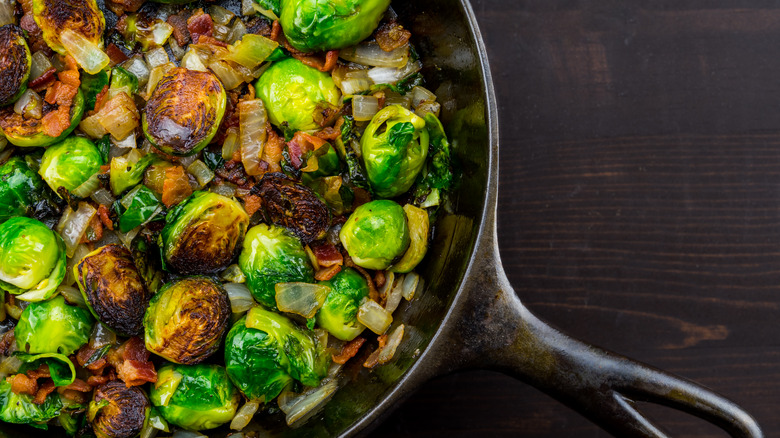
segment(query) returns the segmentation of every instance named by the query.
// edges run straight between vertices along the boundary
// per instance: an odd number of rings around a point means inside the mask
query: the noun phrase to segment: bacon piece
[[[386,282],[386,276],[384,271],[377,271],[374,277],[374,283],[377,288],[383,288]]]
[[[339,50],[331,50],[326,53],[325,58],[325,62],[322,70],[320,71],[326,72],[330,72],[336,68],[339,55]]]
[[[314,137],[315,136],[324,140],[331,141],[338,139],[341,135],[340,130],[334,127],[327,127],[323,129],[314,133]],[[339,120],[343,120],[341,117]]]
[[[56,68],[52,67],[49,69],[36,79],[30,81],[28,84],[29,87],[35,90],[41,89],[55,80],[55,74],[57,73]]]
[[[313,136],[302,131],[297,131],[290,142],[287,143],[291,163],[296,169],[300,169],[303,165],[303,157],[307,152],[316,150],[317,149],[326,143],[326,141],[320,138]]]
[[[157,374],[153,364],[148,361],[143,362],[134,360],[125,360],[117,369],[117,374],[120,379],[125,382],[127,387],[138,386],[142,385],[148,382],[153,383],[157,382]]]
[[[341,265],[344,263],[344,259],[342,255],[334,245],[324,241],[319,243],[314,243],[311,247],[319,265],[324,267],[328,267],[336,265]]]
[[[78,378],[76,378],[73,383],[66,386],[65,389],[69,390],[73,390],[81,392],[88,392],[92,391],[93,387],[86,382]]]
[[[209,14],[204,13],[202,9],[197,9],[194,14],[187,19],[187,28],[193,41],[197,43],[199,41],[198,37],[201,36],[213,37],[214,22]]]
[[[0,354],[7,356],[10,354],[9,349],[13,344],[15,347],[15,341],[14,330],[10,330],[4,333],[0,339]]]
[[[341,271],[342,267],[341,265],[332,265],[334,266],[319,268],[315,274],[315,279],[319,281],[326,281],[331,279],[337,274]]]
[[[185,199],[192,194],[192,188],[182,166],[173,166],[166,169],[164,183],[163,181],[162,202],[168,207],[177,204]]]
[[[110,230],[113,230],[113,223],[110,217],[108,207],[101,204],[98,208],[98,216],[103,225]]]
[[[51,377],[50,370],[48,364],[41,364],[37,370],[31,370],[27,371],[26,375],[33,379],[43,378],[47,378]]]
[[[267,137],[266,143],[263,149],[263,153],[261,159],[268,164],[268,172],[281,172],[281,167],[280,163],[283,157],[282,153],[285,143],[283,138],[277,134],[275,130],[271,126],[269,122],[266,127]]]
[[[182,9],[179,13],[169,16],[166,21],[173,27],[173,35],[180,47],[183,47],[190,42],[190,34],[187,21],[190,16],[190,12],[186,9]]]
[[[71,389],[64,389],[64,387],[58,387],[57,390],[63,398],[70,400],[78,404],[83,404],[89,402],[88,394],[83,392],[78,391]]]
[[[26,394],[31,396],[35,395],[38,389],[38,385],[36,380],[31,378],[24,374],[17,374],[6,379],[11,385],[11,390],[16,394]]]
[[[110,43],[106,49],[106,53],[109,57],[110,61],[110,66],[114,66],[123,62],[129,59],[127,55],[113,43]]]
[[[366,339],[361,337],[357,337],[351,341],[347,342],[342,348],[338,355],[332,355],[332,361],[338,364],[343,364],[356,355],[361,347],[365,343]]]
[[[194,34],[193,37],[193,42],[197,44],[202,44],[216,46],[226,48],[227,44],[212,37],[211,36]]]
[[[275,20],[272,25],[270,36],[270,39],[274,41],[279,42],[279,39],[282,34],[282,28],[280,23],[279,20]]]
[[[376,40],[382,50],[386,52],[390,52],[407,44],[411,36],[411,32],[405,29],[397,22],[393,21],[380,26],[375,33]]]
[[[44,403],[49,394],[55,391],[56,387],[54,383],[51,379],[46,380],[48,381],[43,382],[40,386],[33,399],[32,402],[39,405]]]
[[[144,362],[149,360],[151,354],[145,347],[144,341],[140,337],[136,336],[129,339],[121,345],[118,351],[121,351],[122,358],[126,360],[132,360]]]
[[[82,237],[80,243],[89,243],[98,241],[102,239],[103,233],[103,228],[102,223],[100,218],[97,215],[93,217],[88,226],[88,229]],[[90,234],[90,230],[92,231]]]
[[[143,4],[145,0],[106,0],[106,7],[116,14],[118,16],[122,16],[126,12],[134,12],[138,11]]]
[[[256,195],[249,195],[244,198],[244,207],[248,215],[251,216],[261,207],[262,203],[260,197]]]
[[[58,78],[63,84],[71,86],[74,89],[73,96],[70,96],[71,99],[76,94],[77,90],[81,83],[79,73],[77,70],[66,70],[58,73]],[[63,91],[69,91],[67,88]]]
[[[101,385],[104,384],[109,381],[109,376],[105,376],[99,375],[101,376],[90,376],[87,380],[87,384],[93,387],[96,387]]]

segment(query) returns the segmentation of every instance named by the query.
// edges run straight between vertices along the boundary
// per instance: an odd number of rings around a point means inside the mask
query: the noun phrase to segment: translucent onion
[[[385,281],[382,287],[378,291],[382,297],[386,297],[388,293],[392,290],[392,288],[395,278],[395,272],[385,272]]]
[[[90,251],[89,247],[85,244],[79,244],[76,249],[73,256],[68,259],[67,266],[66,276],[62,284],[66,286],[73,286],[76,282],[75,274],[73,269],[76,264],[81,261],[81,259],[87,255]]]
[[[406,109],[412,109],[411,103],[411,99],[409,97],[394,93],[387,93],[385,100],[385,106],[398,105],[402,106]]]
[[[342,59],[360,64],[378,67],[386,67],[401,68],[407,65],[409,54],[409,46],[405,45],[390,52],[384,52],[376,42],[366,42],[355,46],[343,49],[338,53]]]
[[[12,0],[0,0],[0,26],[3,26],[7,24],[15,24],[14,10],[16,2]]]
[[[367,75],[375,84],[394,84],[404,78],[421,70],[422,66],[421,61],[410,61],[405,66],[400,68],[382,67],[376,67],[367,71]]]
[[[126,233],[118,233],[119,238],[126,247],[129,248],[131,247],[131,242],[137,235],[140,232],[141,226],[139,226]],[[151,217],[157,216],[156,215]]]
[[[155,44],[159,46],[163,46],[168,40],[172,34],[174,29],[171,25],[163,21],[157,21],[154,25],[152,29],[152,40]]]
[[[102,324],[95,324],[95,325],[90,335],[89,348],[95,350],[99,350],[104,347],[117,344],[117,337],[115,333]]]
[[[75,196],[81,198],[86,198],[91,196],[97,189],[101,187],[101,183],[98,177],[98,173],[95,173],[83,183],[71,192]]]
[[[324,303],[331,288],[322,285],[298,282],[290,282],[288,283],[277,283],[275,286],[277,308],[284,312],[297,314],[306,318],[313,318]]]
[[[126,149],[130,148],[135,149],[137,146],[137,137],[135,132],[131,132],[131,133],[121,140],[117,140],[111,137],[111,143],[115,148]]]
[[[187,171],[195,177],[201,187],[206,186],[215,176],[214,172],[201,160],[197,159],[191,164],[187,167]]]
[[[357,317],[358,321],[377,334],[383,334],[391,324],[393,319],[392,315],[377,303],[374,301],[369,299],[365,299],[359,308]]]
[[[236,194],[236,187],[234,184],[227,182],[221,182],[223,183],[212,185],[209,191],[228,197],[234,197]]]
[[[71,286],[61,285],[56,289],[65,299],[69,304],[74,305],[81,307],[88,307],[79,289]]]
[[[241,15],[244,16],[250,16],[255,15],[256,11],[254,7],[255,2],[253,1],[255,0],[242,0],[241,5]]]
[[[171,39],[170,38],[168,45],[171,50],[171,52],[178,61],[181,61],[183,57],[186,53],[186,50],[180,46],[177,42],[175,38]]]
[[[258,99],[241,101],[237,106],[239,113],[240,138],[241,158],[247,174],[253,176],[261,174],[263,170],[260,165],[260,163],[266,141],[266,135],[267,114],[264,106],[262,100]]]
[[[389,292],[386,296],[385,310],[392,314],[397,308],[401,301],[403,294],[403,286],[405,279],[403,275],[398,275],[395,279],[392,286],[389,290]]]
[[[239,431],[244,429],[248,425],[259,408],[261,401],[259,400],[248,400],[237,412],[230,424],[230,429]]]
[[[256,68],[280,45],[274,41],[260,35],[252,34],[246,34],[241,40],[228,47],[228,52],[224,57],[225,60],[232,61],[245,67],[251,70]]]
[[[97,114],[82,119],[79,125],[80,130],[88,136],[93,139],[99,139],[109,133],[106,130],[100,122]]]
[[[134,57],[124,62],[121,66],[129,72],[133,74],[138,78],[139,88],[143,86],[148,82],[150,74],[150,69],[146,63],[140,58]]]
[[[208,71],[207,67],[203,63],[198,53],[194,49],[189,49],[184,55],[181,61],[181,66],[190,70],[199,71],[203,72]]]
[[[32,118],[40,120],[42,118],[43,100],[40,95],[31,89],[28,88],[14,104],[14,112],[17,114],[22,115],[26,118]]]
[[[409,272],[405,277],[402,286],[402,296],[408,301],[413,299],[417,290],[422,284],[421,280],[419,275],[413,272]]]
[[[250,291],[246,285],[241,283],[227,283],[223,285],[227,293],[231,303],[232,313],[237,314],[242,314],[252,308],[255,304]]]
[[[31,60],[30,81],[34,80],[38,78],[53,67],[49,57],[42,52],[38,51],[33,54]],[[5,0],[0,0],[0,5],[3,1]]]
[[[68,28],[60,31],[60,40],[62,44],[67,51],[86,72],[93,75],[98,73],[109,65],[110,59],[106,53],[97,45],[82,35]]]
[[[343,95],[352,95],[369,90],[373,83],[368,75],[367,70],[361,69],[355,70],[348,67],[340,66],[334,70],[332,75],[334,82],[342,91]]]
[[[378,360],[377,364],[384,364],[390,361],[394,357],[396,350],[404,336],[405,326],[401,324],[390,334],[385,345],[381,350],[379,354]]]
[[[225,42],[230,34],[231,29],[227,26],[215,23],[213,27],[213,37],[219,41]]]
[[[231,160],[236,150],[238,150],[240,147],[239,129],[235,127],[231,127],[227,130],[225,139],[223,143],[222,150],[222,158],[226,160]]]
[[[355,95],[352,100],[353,117],[355,121],[370,121],[379,110],[379,101],[376,97],[372,96]]]
[[[218,78],[219,78],[226,90],[231,90],[236,88],[244,82],[244,75],[242,74],[235,68],[226,62],[222,61],[213,61],[208,66]]]
[[[441,106],[438,102],[430,101],[426,101],[419,105],[414,113],[420,117],[424,117],[426,114],[430,113],[438,117],[440,113]]]
[[[301,424],[312,416],[323,406],[329,401],[338,389],[338,384],[336,380],[330,380],[323,384],[314,391],[304,397],[294,405],[286,417],[286,421],[289,426],[297,424]]]
[[[171,61],[170,60],[167,53],[164,48],[158,46],[157,48],[147,51],[144,56],[149,68],[153,69],[156,67],[161,66]]]
[[[427,101],[435,102],[437,98],[434,93],[421,86],[416,86],[410,91],[410,96],[412,100],[412,104],[413,108],[417,109],[421,104]]]
[[[237,264],[232,264],[225,269],[220,276],[221,279],[229,283],[245,283],[246,278],[240,268]]]
[[[155,67],[152,69],[149,75],[146,92],[147,98],[151,95],[155,88],[157,84],[164,74],[169,70],[176,66],[172,63],[168,63]]]
[[[62,217],[56,229],[60,234],[66,246],[66,255],[71,258],[75,253],[76,248],[84,235],[91,221],[97,213],[97,210],[88,203],[80,203],[77,211],[73,212],[70,207]]]
[[[245,25],[242,20],[236,20],[228,36],[227,41],[229,44],[233,44],[242,39],[242,37],[248,33]]]
[[[23,362],[16,356],[12,355],[3,359],[0,363],[0,378],[5,378],[9,376],[17,373]],[[15,347],[15,341],[13,344]]]
[[[234,13],[222,7],[215,5],[208,7],[209,13],[215,24],[226,26],[229,25],[230,21],[235,17]]]

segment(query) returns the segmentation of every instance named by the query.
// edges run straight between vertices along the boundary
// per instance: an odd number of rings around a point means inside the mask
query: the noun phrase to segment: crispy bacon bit
[[[102,223],[100,217],[96,215],[92,219],[89,224],[87,230],[82,238],[80,243],[87,243],[99,241],[103,235],[103,228]]]
[[[88,394],[83,392],[76,391],[71,389],[64,389],[64,387],[58,387],[57,390],[63,398],[67,399],[79,404],[83,404],[89,402]]]
[[[256,17],[254,17],[247,22],[246,25],[247,32],[249,33],[261,35],[265,37],[270,38],[272,29],[272,24],[269,24],[268,20],[263,19]]]
[[[314,133],[314,136],[329,141],[333,141],[337,139],[341,136],[341,131],[337,128],[331,127],[327,127],[323,129]],[[339,118],[340,121],[344,119]]]
[[[187,28],[193,41],[197,43],[199,41],[198,37],[201,36],[213,37],[214,22],[209,14],[204,13],[202,9],[197,9],[194,14],[187,19]]]
[[[109,57],[110,61],[110,66],[114,66],[123,62],[129,59],[127,55],[113,43],[110,43],[106,49],[106,53]]]
[[[162,202],[168,207],[177,204],[187,198],[192,194],[192,188],[189,183],[189,180],[182,166],[171,166],[165,170],[165,178],[163,183]]]
[[[382,25],[378,28],[375,34],[376,40],[382,50],[386,52],[390,52],[407,44],[411,36],[411,32],[405,29],[397,22],[393,21]]]
[[[105,376],[99,375],[101,376],[90,376],[87,380],[87,384],[93,387],[96,387],[101,385],[104,384],[110,380],[109,376]]]
[[[144,342],[140,337],[136,336],[129,339],[121,345],[118,350],[121,354],[122,358],[126,360],[144,361],[148,361],[150,357],[150,352],[145,347]]]
[[[113,12],[118,16],[122,16],[126,12],[134,12],[138,11],[143,4],[145,0],[106,0],[106,6]]]
[[[335,265],[328,267],[323,267],[317,270],[315,274],[315,279],[319,281],[326,281],[331,279],[337,274],[341,271],[342,267],[341,265]]]
[[[28,84],[29,87],[35,90],[41,90],[51,83],[55,80],[56,69],[52,67],[42,74],[42,75],[35,79],[30,81]]]
[[[251,216],[258,210],[259,210],[262,204],[261,198],[256,195],[249,195],[244,198],[244,207],[248,215]]]
[[[48,395],[55,391],[56,387],[54,383],[50,378],[40,385],[40,387],[32,401],[34,403],[39,405],[44,403]]]
[[[384,271],[377,271],[374,277],[374,282],[376,287],[380,289],[383,288],[386,282],[386,276]]]
[[[338,355],[332,355],[332,361],[338,364],[343,364],[356,355],[361,347],[365,343],[366,339],[361,337],[358,337],[345,344]]]
[[[312,251],[317,259],[318,264],[323,267],[328,267],[336,265],[341,265],[344,263],[344,259],[342,255],[334,245],[325,241],[320,242],[316,242],[312,244]]]
[[[31,396],[35,395],[38,389],[38,385],[36,380],[29,377],[24,374],[17,374],[6,379],[11,385],[11,390],[16,394],[26,394]]]
[[[226,161],[224,165],[216,170],[216,174],[220,177],[240,187],[246,187],[249,183],[248,175],[246,175],[244,167],[240,160]]]
[[[282,154],[285,143],[283,138],[276,133],[269,123],[266,128],[267,136],[266,144],[263,149],[262,160],[268,164],[268,172],[277,172],[281,171],[281,166],[280,164],[283,157]]]
[[[41,364],[37,370],[31,370],[27,371],[26,375],[32,379],[45,378],[51,377],[50,370],[48,364]]]
[[[109,211],[107,206],[101,204],[98,208],[98,216],[103,225],[108,229],[113,231],[113,223],[110,217]]]
[[[167,22],[169,24],[173,27],[173,35],[180,47],[183,47],[190,42],[190,34],[187,22],[191,12],[185,8],[176,14],[168,17]]]
[[[86,382],[78,378],[76,378],[73,383],[66,386],[65,389],[73,390],[81,392],[88,392],[92,391],[93,387]]]
[[[303,157],[306,153],[317,149],[326,143],[326,141],[320,138],[313,136],[302,131],[297,131],[290,142],[287,143],[291,163],[296,169],[300,169],[303,165]]]
[[[274,41],[279,42],[279,38],[282,33],[282,28],[280,23],[279,20],[275,20],[272,25],[270,36],[270,39]]]
[[[325,63],[321,71],[326,72],[330,72],[336,68],[339,55],[339,50],[331,50],[326,53],[325,59]]]
[[[117,367],[117,374],[120,379],[125,382],[127,387],[138,386],[142,385],[148,382],[154,384],[157,380],[157,374],[153,364],[148,361],[144,362],[133,360],[126,360]]]
[[[74,89],[78,89],[81,83],[79,74],[78,70],[65,70],[57,74],[58,78],[63,84],[68,85],[74,88]],[[74,90],[74,96],[76,94]],[[70,96],[71,99],[73,96]]]
[[[7,356],[10,354],[9,349],[13,344],[15,347],[15,341],[14,330],[10,330],[4,333],[0,339],[0,354]]]
[[[194,43],[198,44],[202,44],[216,46],[224,48],[228,47],[226,43],[218,40],[210,36],[193,34],[193,39]]]

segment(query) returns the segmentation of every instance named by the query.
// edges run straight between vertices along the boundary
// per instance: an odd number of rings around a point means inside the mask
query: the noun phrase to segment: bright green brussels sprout
[[[105,325],[120,335],[130,337],[141,334],[143,330],[143,317],[152,295],[148,290],[135,264],[131,251],[119,244],[112,244],[96,249],[84,257],[73,268],[78,285],[92,314]]]
[[[243,248],[239,257],[238,264],[246,278],[246,282],[255,300],[269,308],[276,310],[275,289],[275,284],[282,282],[314,282],[314,271],[300,241],[289,231],[281,227],[259,224],[249,230],[243,244]]]
[[[195,192],[168,213],[165,226],[160,236],[165,264],[172,270],[182,274],[203,274],[216,272],[229,266],[240,250],[241,244],[249,224],[249,218],[242,206],[236,200],[211,192]]]
[[[0,287],[10,293],[20,295],[16,298],[28,301],[38,301],[45,300],[52,296],[66,275],[66,262],[65,246],[62,238],[39,221],[24,217],[15,217],[0,224]]]
[[[312,0],[282,0],[280,21],[286,37],[293,47],[298,50],[306,52],[323,51],[342,48],[353,45],[367,38],[374,32],[390,3],[390,0],[332,0],[328,1]]]
[[[222,286],[205,277],[189,277],[164,285],[152,299],[144,317],[145,337],[145,345],[148,350],[172,362],[190,365],[200,363],[217,350],[228,325],[231,314],[231,306],[227,295]]]
[[[53,191],[58,192],[60,187],[64,187],[68,192],[72,192],[96,173],[100,171],[103,161],[100,151],[88,138],[72,136],[46,149],[43,155],[39,173]]]
[[[260,77],[255,84],[257,96],[262,100],[267,110],[270,121],[279,128],[286,121],[290,129],[297,130],[313,130],[319,127],[314,119],[314,114],[319,103],[323,101],[333,105],[338,104],[340,93],[330,75],[308,66],[293,57],[281,61],[273,63]]]
[[[12,385],[4,379],[0,379],[0,420],[10,423],[21,424],[29,424],[35,427],[44,427],[46,422],[59,415],[63,406],[59,394],[56,392],[49,394],[45,399],[43,404],[37,404],[33,403],[33,397],[26,394],[17,394],[12,391]]]
[[[59,295],[47,301],[32,303],[25,308],[14,330],[17,346],[20,351],[33,354],[46,353],[58,353],[66,356],[72,354],[88,341],[94,323],[94,319],[88,310],[80,307],[68,305],[63,296]]]
[[[51,203],[49,196],[50,191],[38,174],[30,168],[26,161],[20,157],[14,157],[0,167],[0,223],[16,216],[24,216],[34,212],[41,207],[40,203]]]
[[[378,196],[385,198],[394,198],[410,189],[425,163],[429,145],[429,135],[425,120],[399,105],[391,105],[380,110],[368,125],[361,139],[361,149],[368,179],[371,187]]]
[[[70,126],[57,136],[51,136],[47,134],[43,121],[46,115],[58,109],[58,105],[44,105],[43,112],[43,119],[27,118],[14,112],[13,106],[8,106],[0,109],[0,128],[9,142],[19,147],[43,147],[51,145],[66,138],[78,125],[85,111],[85,100],[83,92],[79,88],[70,106]]]
[[[87,417],[97,438],[132,438],[138,436],[147,421],[151,408],[149,400],[143,390],[136,386],[128,387],[121,380],[112,380],[96,388],[87,410]]]
[[[22,94],[26,90],[31,68],[31,54],[25,39],[22,29],[15,25],[8,24],[0,27],[0,47],[4,48],[0,56],[0,106],[8,105],[15,102]]]
[[[288,383],[295,379],[307,386],[317,386],[322,378],[326,377],[331,358],[326,352],[325,346],[319,344],[311,331],[298,326],[282,315],[257,306],[249,310],[247,315],[236,323],[228,334],[225,346],[225,361],[227,373],[235,385],[250,399],[262,398],[267,402],[277,396]]]
[[[169,155],[186,156],[194,154],[206,147],[217,133],[226,109],[226,93],[220,81],[213,73],[190,70],[183,68],[173,68],[163,75],[150,96],[142,116],[142,127],[147,139],[157,148]]]
[[[344,268],[331,279],[320,284],[332,288],[316,317],[317,324],[328,331],[332,335],[341,340],[350,341],[357,337],[366,327],[357,320],[357,314],[362,300],[369,295],[369,288],[366,280],[360,273],[350,268]]]
[[[158,370],[158,378],[150,393],[150,400],[166,421],[182,428],[196,431],[216,428],[225,423],[230,422],[236,413],[240,399],[240,394],[229,379],[224,366],[200,364],[192,366],[188,365],[166,365]]]
[[[33,18],[40,28],[44,40],[51,49],[62,55],[66,55],[67,51],[60,41],[61,33],[68,28],[101,48],[103,43],[103,35],[106,25],[104,16],[97,4],[96,0],[33,0],[32,4],[33,10]]]
[[[351,214],[341,230],[339,235],[341,243],[348,252],[355,264],[368,269],[383,270],[389,267],[393,261],[404,253],[410,244],[410,234],[403,208],[395,202],[388,200],[376,200],[360,206]]]

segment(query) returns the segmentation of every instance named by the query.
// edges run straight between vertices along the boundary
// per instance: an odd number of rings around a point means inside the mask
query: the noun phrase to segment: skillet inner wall
[[[468,20],[460,2],[456,0],[401,1],[394,0],[392,6],[400,17],[400,22],[412,31],[414,44],[423,61],[427,88],[436,93],[442,103],[441,118],[450,138],[456,169],[462,176],[453,194],[452,214],[442,213],[435,225],[435,237],[425,261],[416,270],[425,280],[424,289],[411,304],[404,301],[394,315],[396,319],[391,329],[402,322],[406,327],[404,339],[392,361],[369,372],[362,368],[363,361],[375,346],[363,347],[363,357],[354,358],[343,370],[342,387],[320,413],[300,428],[292,430],[285,426],[281,415],[258,416],[258,421],[249,426],[248,430],[263,430],[273,436],[309,437],[338,435],[369,411],[389,392],[425,349],[436,332],[459,287],[474,247],[486,196],[490,147],[487,123],[487,104],[476,42],[471,38]],[[21,438],[66,436],[60,427],[43,432],[24,426],[0,423],[0,438]],[[227,0],[216,3],[237,13],[241,10],[239,1]],[[213,437],[223,437],[229,434],[228,428],[203,433]],[[115,20],[111,13],[106,13],[107,23]]]

